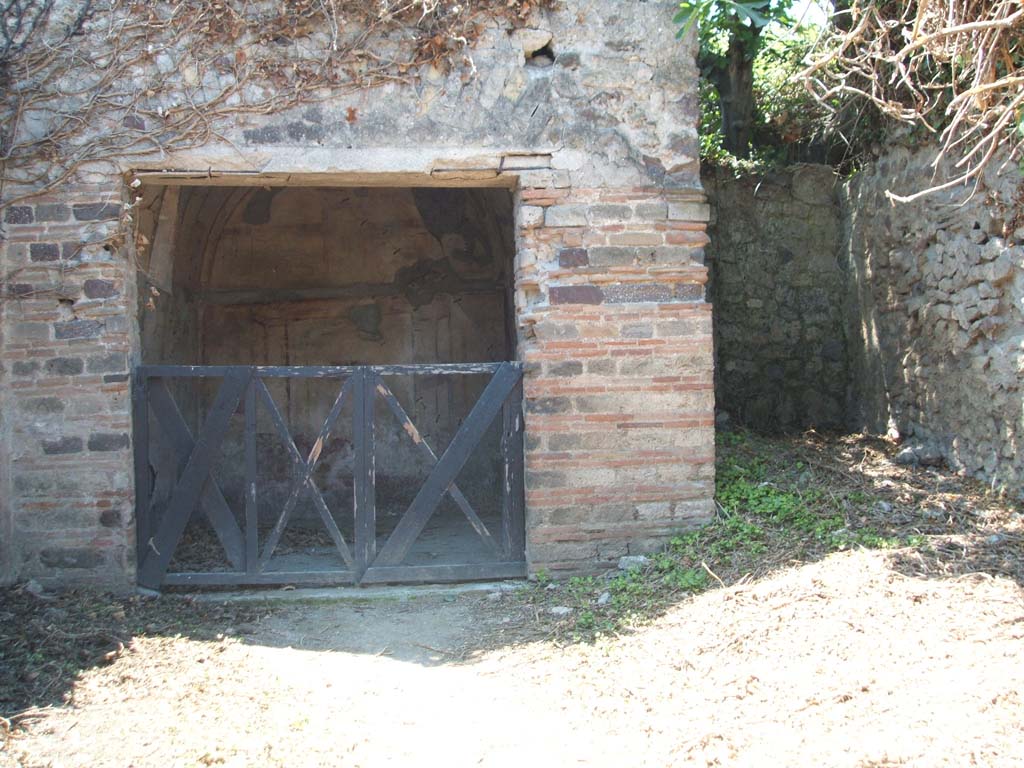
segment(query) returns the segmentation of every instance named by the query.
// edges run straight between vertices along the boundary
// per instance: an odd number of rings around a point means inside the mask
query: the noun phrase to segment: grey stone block
[[[62,437],[51,440],[44,440],[41,445],[44,454],[49,455],[58,455],[78,453],[82,452],[83,448],[83,440],[79,437]]]
[[[587,207],[583,205],[555,205],[547,208],[545,215],[545,226],[550,227],[582,227],[587,226],[588,222],[587,215]]]
[[[102,322],[94,320],[82,320],[77,320],[54,323],[55,338],[58,340],[66,340],[92,338],[98,337],[102,334],[104,326]]]
[[[88,447],[89,451],[98,452],[109,452],[127,449],[130,444],[129,436],[125,433],[94,433],[89,436],[88,443]]]

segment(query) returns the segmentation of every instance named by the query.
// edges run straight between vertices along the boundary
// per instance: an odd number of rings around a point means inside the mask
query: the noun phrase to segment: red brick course
[[[522,225],[517,237],[516,277],[520,359],[525,363],[527,544],[530,567],[555,572],[582,572],[609,566],[621,555],[652,551],[672,535],[705,521],[711,513],[714,461],[711,314],[702,292],[708,276],[703,263],[704,221],[671,219],[674,211],[700,212],[701,197],[691,190],[675,193],[655,188],[595,189],[546,186],[519,190]],[[119,195],[110,189],[69,187],[7,213],[4,269],[13,274],[6,305],[1,353],[6,372],[6,407],[10,415],[12,509],[21,578],[66,578],[81,584],[132,581],[134,544],[129,365],[137,356],[134,322],[135,275],[126,256],[87,243],[105,239],[120,212]],[[583,225],[545,227],[537,209],[549,209],[551,220]]]
[[[537,287],[537,298],[518,308],[528,336],[519,353],[527,365],[526,396],[528,547],[531,568],[557,572],[579,572],[612,565],[619,556],[652,550],[677,532],[701,523],[710,516],[714,474],[712,341],[710,307],[702,298],[707,275],[701,248],[707,242],[704,221],[669,220],[672,208],[690,211],[702,201],[692,195],[681,195],[685,205],[670,206],[674,196],[657,189],[605,190],[571,189],[557,196],[559,205],[585,204],[590,228],[528,228],[520,233],[520,241],[534,258],[519,265],[520,287]],[[522,192],[523,204],[555,198],[548,193]]]

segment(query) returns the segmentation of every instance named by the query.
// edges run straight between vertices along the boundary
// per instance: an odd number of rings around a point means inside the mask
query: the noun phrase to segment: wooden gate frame
[[[499,363],[366,366],[200,366],[146,365],[135,368],[133,396],[138,584],[155,590],[162,585],[351,584],[462,581],[525,576],[525,513],[523,467],[522,364],[514,362]],[[434,466],[398,524],[378,552],[376,539],[374,413],[380,397],[411,439]],[[488,384],[441,457],[436,456],[382,377],[409,375],[476,375],[491,374]],[[401,564],[445,496],[449,495],[496,557],[495,562],[414,566]],[[322,451],[347,398],[353,398],[353,438],[355,454],[353,477],[354,542],[346,542],[312,477]],[[340,570],[266,571],[302,491],[311,492],[314,505],[346,567]],[[265,382],[266,378],[341,379],[340,389],[309,454],[303,458]],[[287,450],[293,469],[292,489],[261,552],[258,542],[256,416],[261,401]],[[502,525],[497,537],[487,529],[454,480],[500,411],[502,418]],[[206,515],[234,570],[167,573],[169,562],[196,508]],[[241,408],[244,414],[245,496],[244,524],[239,526],[211,471],[233,416]],[[151,411],[178,460],[176,483],[159,521],[155,521],[149,456]],[[168,378],[223,378],[198,435],[194,437],[167,386]]]

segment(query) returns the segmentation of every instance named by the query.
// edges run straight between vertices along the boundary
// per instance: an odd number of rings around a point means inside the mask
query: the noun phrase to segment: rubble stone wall
[[[912,150],[895,145],[845,183],[837,183],[830,168],[806,165],[765,177],[738,179],[709,170],[704,177],[713,211],[708,252],[715,317],[717,405],[736,421],[764,430],[819,426],[888,433],[906,442],[900,460],[929,463],[945,461],[958,470],[1019,493],[1024,481],[1024,459],[1020,452],[1024,423],[1024,223],[1021,175],[1015,165],[996,160],[980,183],[933,194],[908,203],[893,204],[885,193],[907,194],[927,187],[947,170],[934,174],[934,149]]]
[[[1024,230],[1021,173],[998,157],[979,185],[940,192],[909,203],[892,205],[885,195],[886,189],[901,194],[926,187],[933,178],[934,151],[893,148],[846,185],[841,203],[844,221],[843,256],[849,265],[848,332],[853,400],[851,427],[895,432],[907,440],[903,460],[928,462],[944,459],[956,468],[1019,494],[1024,483]]]
[[[829,166],[804,165],[763,176],[738,178],[722,169],[706,169],[703,180],[714,213],[708,232],[709,298],[715,308],[716,386],[717,408],[735,422],[762,430],[783,430],[813,427],[835,428],[845,424],[848,377],[844,311],[848,277],[839,253],[841,227],[838,200],[839,179]]]

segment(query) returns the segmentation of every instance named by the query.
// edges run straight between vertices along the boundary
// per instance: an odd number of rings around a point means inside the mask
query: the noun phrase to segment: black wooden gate
[[[162,585],[216,585],[438,582],[525,576],[523,470],[522,366],[515,362],[479,364],[360,366],[141,366],[136,370],[133,405],[139,584],[155,589]],[[473,376],[490,376],[481,395],[439,458],[385,381],[394,376]],[[384,538],[377,531],[374,421],[376,402],[381,401],[433,468],[394,527]],[[336,380],[339,390],[310,450],[302,455],[265,381],[280,378]],[[446,496],[457,506],[490,554],[488,561],[406,564],[407,555]],[[347,540],[313,478],[324,448],[346,403],[352,403],[352,528]],[[274,555],[302,494],[308,494],[342,564],[342,568],[315,565],[290,570],[274,567]],[[273,424],[290,461],[291,489],[271,528],[261,535],[258,524],[259,470],[257,458],[257,409],[263,410]],[[455,480],[500,413],[500,522],[486,526]],[[195,511],[203,513],[225,557],[223,567],[200,570],[167,570]],[[231,509],[215,475],[215,466],[230,424],[244,418],[244,509],[239,516]],[[199,378],[220,382],[195,436],[172,392],[183,382]],[[177,464],[168,498],[155,502],[153,446],[162,441]]]

